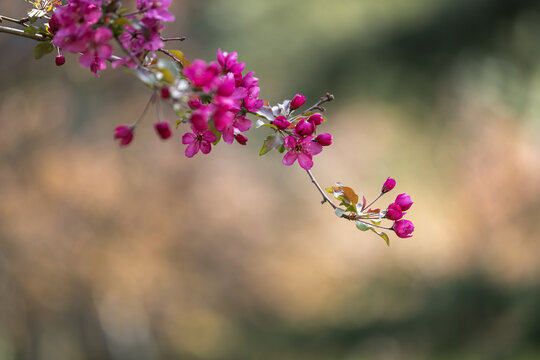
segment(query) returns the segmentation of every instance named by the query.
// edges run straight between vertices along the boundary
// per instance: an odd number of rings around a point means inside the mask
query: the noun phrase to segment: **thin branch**
[[[372,205],[385,193],[381,192],[378,196],[378,197],[373,200],[370,204],[366,205],[365,209],[369,209],[371,205]]]
[[[38,41],[44,41],[48,40],[48,37],[46,37],[40,34],[33,34],[27,33],[20,29],[13,28],[0,25],[0,32],[2,32],[14,35],[31,39]]]
[[[29,21],[29,18],[27,17],[20,19],[16,19],[2,15],[0,15],[0,21],[1,23],[3,19],[4,20],[21,25],[25,25],[26,27],[25,23]]]
[[[180,36],[182,37],[177,37],[165,38],[161,37],[161,40],[165,42],[170,41],[182,41],[186,40],[186,37],[184,36]]]
[[[324,113],[325,109],[325,108],[321,106],[323,103],[332,101],[333,99],[334,101],[334,95],[327,92],[325,96],[321,98],[318,102],[303,112],[301,115],[304,115],[312,110],[317,109]]]
[[[331,205],[333,209],[336,209],[337,207],[328,197],[324,191],[318,183],[310,170],[306,170],[312,182],[317,188],[323,197],[323,199],[320,204],[325,204],[323,203],[327,202]]]
[[[184,66],[182,62],[175,56],[174,55],[174,54],[167,50],[162,48],[161,47],[158,51],[163,53],[170,57],[183,68]]]

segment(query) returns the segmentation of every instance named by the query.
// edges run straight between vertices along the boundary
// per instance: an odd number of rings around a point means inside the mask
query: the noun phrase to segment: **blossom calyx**
[[[323,133],[316,136],[317,137],[313,140],[324,146],[328,146],[332,144],[332,142],[333,138],[331,134],[327,133]]]

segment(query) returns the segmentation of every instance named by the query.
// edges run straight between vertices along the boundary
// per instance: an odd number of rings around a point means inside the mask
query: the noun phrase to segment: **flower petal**
[[[298,156],[296,152],[297,151],[291,150],[286,153],[282,160],[282,163],[287,166],[289,166],[293,164],[296,160]]]
[[[185,151],[185,153],[186,157],[190,158],[197,154],[199,150],[199,142],[193,142],[193,143],[188,145]]]
[[[203,154],[207,154],[210,153],[211,149],[211,143],[207,141],[203,140],[200,143],[200,147],[201,151]]]
[[[182,137],[182,143],[185,144],[190,144],[194,143],[196,136],[192,133],[185,133]]]
[[[288,148],[293,149],[297,144],[297,140],[295,137],[291,136],[287,136],[284,140],[284,146]]]
[[[302,168],[306,170],[310,170],[312,168],[313,164],[312,157],[310,154],[304,152],[300,152],[302,153],[298,154],[298,160],[299,164]]]

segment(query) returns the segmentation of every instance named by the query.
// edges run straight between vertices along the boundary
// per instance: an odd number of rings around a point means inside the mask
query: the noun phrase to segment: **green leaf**
[[[362,231],[366,231],[373,228],[369,225],[357,220],[355,223],[357,228]]]
[[[24,32],[29,34],[34,35],[39,32],[39,28],[38,28],[34,26],[27,26],[24,30]]]
[[[39,59],[45,55],[53,51],[54,50],[54,46],[52,45],[51,41],[46,41],[48,42],[43,42],[36,45],[34,49],[34,55],[35,59]]]
[[[281,145],[277,150],[281,153],[285,152],[286,148],[285,149],[284,145]]]
[[[387,234],[383,232],[380,232],[376,230],[373,228],[371,228],[371,230],[381,237],[386,243],[388,247],[389,245],[390,247],[390,242],[389,238]]]
[[[345,210],[344,210],[340,208],[336,208],[335,211],[336,216],[341,217],[339,218],[343,217],[341,216],[345,214]]]
[[[263,145],[259,153],[260,157],[261,156],[265,154],[274,149],[276,149],[283,145],[284,141],[278,133],[274,133],[276,134],[270,135],[264,140]]]

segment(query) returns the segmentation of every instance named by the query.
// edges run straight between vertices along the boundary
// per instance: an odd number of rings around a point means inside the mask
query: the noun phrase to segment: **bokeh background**
[[[315,174],[324,187],[340,181],[373,199],[386,177],[395,177],[399,183],[387,200],[404,191],[416,202],[407,215],[417,225],[413,239],[392,238],[390,248],[374,234],[359,232],[353,225],[335,217],[299,167],[284,167],[277,152],[260,158],[257,152],[265,135],[252,130],[248,146],[219,144],[210,155],[185,159],[179,133],[164,143],[153,132],[154,111],[149,113],[130,147],[121,150],[112,139],[113,127],[132,122],[141,112],[150,94],[138,80],[120,71],[105,70],[98,80],[71,55],[61,69],[54,65],[54,56],[33,60],[33,41],[0,34],[0,359],[540,359],[540,2],[531,0],[345,0],[325,1],[175,0],[171,8],[178,20],[165,31],[168,36],[186,35],[189,39],[178,46],[188,58],[214,59],[216,48],[237,52],[261,80],[262,97],[273,104],[302,91],[312,103],[329,90],[337,99],[328,106],[326,130],[334,134],[335,144],[316,157]],[[22,18],[25,2],[3,0],[0,14]],[[165,117],[174,122],[173,111],[165,110]]]

